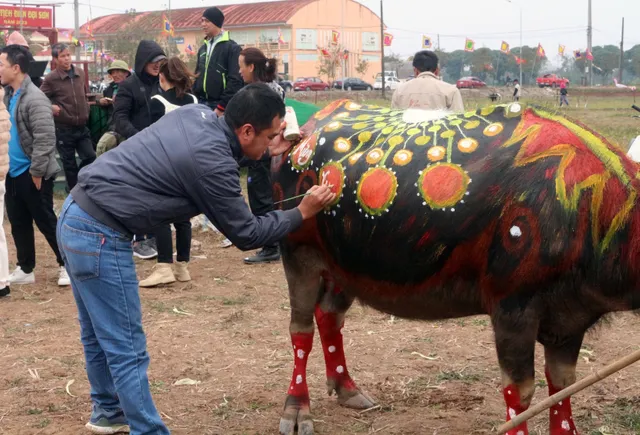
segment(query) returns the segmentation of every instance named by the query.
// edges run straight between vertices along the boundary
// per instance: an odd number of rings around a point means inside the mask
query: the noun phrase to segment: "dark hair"
[[[241,51],[240,55],[244,57],[245,64],[254,66],[254,70],[253,73],[255,82],[259,82],[266,83],[274,81],[276,79],[277,71],[277,59],[274,58],[268,59],[259,48],[249,47],[251,48],[246,48]]]
[[[53,58],[57,59],[61,53],[65,50],[69,48],[69,45],[68,45],[64,43],[57,43],[53,45],[51,49],[51,53]]]
[[[28,74],[29,70],[30,62],[30,54],[29,50],[25,47],[16,44],[12,44],[3,48],[0,52],[7,54],[7,59],[11,65],[18,65],[22,73]]]
[[[424,50],[416,53],[413,60],[413,65],[416,69],[422,73],[425,72],[430,72],[435,73],[438,67],[438,57],[433,51]]]
[[[277,116],[284,119],[285,113],[285,106],[282,98],[268,86],[261,83],[254,83],[246,86],[234,95],[227,105],[225,111],[225,120],[234,130],[246,124],[252,125],[257,134],[272,126],[273,119]]]
[[[186,64],[178,57],[174,56],[162,62],[159,71],[170,84],[173,85],[176,92],[176,96],[179,98],[183,97],[186,93],[190,91],[197,76],[190,72]]]

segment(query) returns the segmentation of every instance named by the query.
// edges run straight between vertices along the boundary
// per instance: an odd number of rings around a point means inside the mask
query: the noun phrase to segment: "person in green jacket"
[[[229,37],[229,33],[223,30],[224,15],[218,7],[212,7],[205,10],[201,19],[201,24],[206,36],[205,41],[198,51],[197,56],[197,64],[195,72],[197,76],[193,91],[200,103],[207,105],[214,110],[218,116],[222,115],[229,101],[244,85],[240,72],[238,60],[241,49],[239,45]]]

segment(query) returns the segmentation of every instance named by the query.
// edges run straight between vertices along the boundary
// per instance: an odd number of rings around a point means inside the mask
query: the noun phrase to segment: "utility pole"
[[[343,51],[341,54],[342,60],[342,77],[343,91],[344,89],[344,82],[347,77],[346,66],[346,61],[343,50],[347,48],[341,43],[345,40],[344,37],[345,9],[346,0],[341,0],[341,7],[342,11],[341,16],[341,31],[338,46],[342,45]]]
[[[23,34],[23,32],[24,12],[23,8],[24,0],[20,0],[20,33]]]
[[[75,23],[74,32],[74,36],[76,40],[80,40],[79,27],[79,2],[78,0],[74,0],[74,25]],[[81,51],[79,47],[74,47],[74,48],[76,56],[76,61],[80,61],[81,59]]]
[[[522,6],[521,4],[519,5],[520,9],[520,52],[519,71],[519,83],[520,87],[524,86],[523,79],[523,52],[522,54],[523,48],[523,13]]]
[[[437,37],[438,45],[438,51],[440,51],[440,36],[438,33]]]
[[[620,47],[620,54],[619,75],[618,80],[620,84],[621,83],[623,82],[623,78],[624,56],[624,16],[622,19],[622,31]]]
[[[384,30],[383,7],[383,0],[380,0],[380,10],[381,14],[380,17],[380,21],[381,55],[381,64],[382,72],[381,70],[382,76],[381,80],[382,90],[382,97],[384,98],[386,97],[385,84],[385,65],[384,58],[385,54],[384,45]]]
[[[587,43],[588,51],[592,57],[593,56],[592,47],[592,0],[588,0],[588,22],[587,37],[588,39]],[[588,86],[592,86],[593,82],[593,61],[588,59]]]

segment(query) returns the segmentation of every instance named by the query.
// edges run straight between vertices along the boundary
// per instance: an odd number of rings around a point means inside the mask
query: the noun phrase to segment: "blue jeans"
[[[162,421],[151,397],[147,374],[149,358],[146,348],[146,339],[142,326],[141,308],[131,240],[85,213],[69,196],[64,204],[57,224],[57,241],[69,275],[78,311],[81,331],[81,341],[84,347],[87,374],[91,387],[91,396],[94,407],[109,412],[124,411],[132,435],[170,434]]]

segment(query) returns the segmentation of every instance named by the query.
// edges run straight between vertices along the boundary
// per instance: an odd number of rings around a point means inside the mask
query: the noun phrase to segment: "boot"
[[[146,279],[140,282],[139,285],[141,287],[152,287],[163,284],[167,284],[175,282],[176,280],[172,270],[171,264],[165,263],[157,263],[153,268],[153,273]]]
[[[262,249],[254,256],[245,258],[244,261],[247,264],[255,264],[276,262],[280,260],[280,253],[278,245],[274,246],[265,247]]]
[[[175,265],[175,276],[178,281],[183,282],[187,282],[191,280],[191,277],[188,270],[188,262],[177,262]]]

